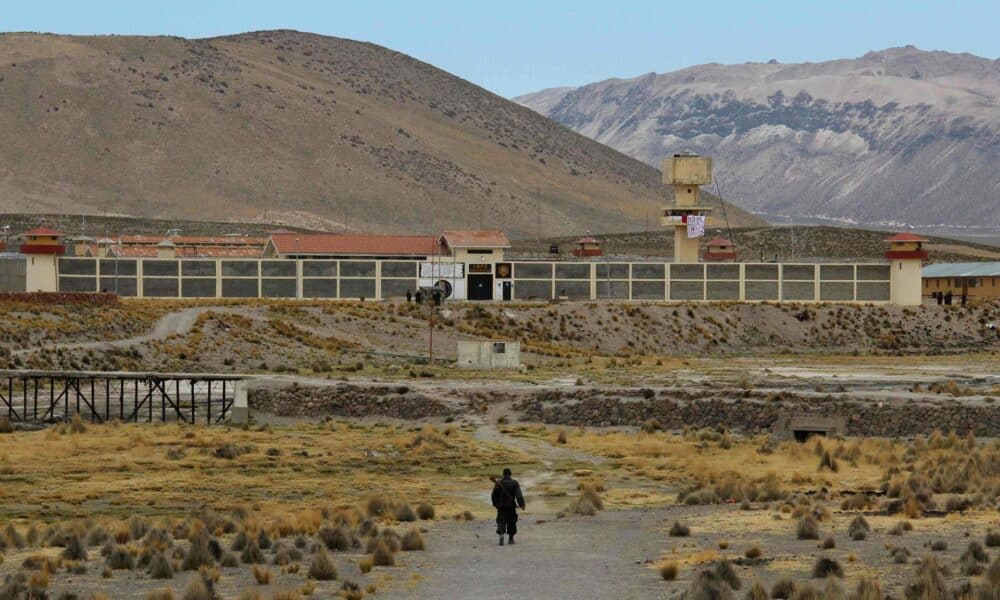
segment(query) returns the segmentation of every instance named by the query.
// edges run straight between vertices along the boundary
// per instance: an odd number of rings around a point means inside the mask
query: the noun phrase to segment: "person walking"
[[[516,525],[518,517],[517,508],[525,509],[525,503],[519,483],[512,478],[511,468],[504,468],[501,479],[493,478],[494,486],[491,496],[492,505],[497,509],[497,533],[499,537],[499,545],[503,546],[505,541],[503,536],[507,535],[509,544],[513,545],[517,529]]]

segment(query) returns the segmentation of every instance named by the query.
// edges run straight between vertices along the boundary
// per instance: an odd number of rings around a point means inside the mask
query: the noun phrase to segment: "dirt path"
[[[219,312],[238,312],[231,309],[216,307],[196,307],[166,314],[157,321],[148,333],[133,337],[116,340],[105,340],[36,346],[14,350],[12,355],[24,355],[44,349],[54,351],[59,349],[66,350],[80,350],[95,349],[106,350],[116,348],[124,348],[156,340],[162,340],[174,335],[181,335],[190,331],[201,314],[212,311]]]
[[[459,598],[482,599],[537,598],[611,598],[634,599],[663,597],[664,588],[657,574],[647,563],[657,559],[664,546],[663,535],[657,531],[671,509],[614,511],[603,512],[594,517],[569,517],[551,520],[551,516],[533,514],[530,510],[521,516],[516,546],[498,547],[492,521],[453,522],[438,525],[428,539],[428,550],[412,561],[412,568],[423,577],[414,584],[401,583],[388,591],[387,597],[406,599],[448,599]]]

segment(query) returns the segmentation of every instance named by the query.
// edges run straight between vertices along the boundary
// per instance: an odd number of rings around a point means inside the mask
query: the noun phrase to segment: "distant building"
[[[603,255],[602,241],[589,236],[578,239],[574,243],[575,248],[571,252],[573,256],[582,257],[597,257]]]
[[[708,242],[704,257],[705,261],[735,261],[737,257],[734,244],[728,239],[721,237],[716,237]]]
[[[946,294],[950,291],[954,297],[959,297],[964,294],[971,298],[986,298],[993,299],[1000,298],[1000,262],[968,262],[964,263],[943,263],[928,265],[922,269],[922,295],[928,297],[938,292]]]

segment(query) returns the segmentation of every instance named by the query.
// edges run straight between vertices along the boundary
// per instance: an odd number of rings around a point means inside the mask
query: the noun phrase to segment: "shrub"
[[[415,528],[410,528],[402,538],[401,543],[401,549],[404,551],[421,551],[425,549],[425,544],[422,536],[419,530]]]
[[[403,503],[396,508],[394,515],[396,520],[402,522],[412,522],[417,520],[417,515],[409,503]]]
[[[564,429],[559,429],[556,440],[558,444],[567,444],[567,437],[566,433]]]
[[[324,549],[320,548],[318,552],[314,554],[309,569],[308,574],[311,578],[322,581],[334,580],[338,576],[336,568],[328,552]]]
[[[241,561],[246,564],[262,564],[266,562],[266,560],[255,539],[250,538],[247,543],[240,557]]]
[[[870,527],[867,521],[864,517],[859,515],[853,519],[849,525],[848,532],[852,539],[858,541],[866,539],[867,536],[870,531]]]
[[[815,563],[812,570],[812,578],[825,578],[833,576],[839,578],[843,578],[844,574],[843,569],[839,563],[834,559],[827,557],[819,557]]]
[[[15,429],[11,421],[6,418],[0,418],[0,434],[9,434],[14,433]]]
[[[785,600],[789,600],[793,597],[796,587],[794,582],[786,578],[778,580],[772,587],[771,592],[771,598]]]
[[[936,540],[930,543],[930,547],[932,551],[938,551],[938,552],[947,550],[948,545],[946,541],[942,540]]]
[[[236,555],[231,552],[226,552],[222,554],[219,560],[219,563],[222,567],[229,568],[239,567],[239,560]]]
[[[430,503],[422,502],[417,505],[416,510],[417,516],[422,520],[432,520],[436,517],[434,508]]]
[[[81,561],[85,561],[87,558],[87,551],[80,537],[76,532],[66,537],[65,543],[65,547],[62,553],[63,558],[70,560]]]
[[[257,539],[257,544],[260,549],[264,550],[271,548],[272,542],[266,531],[262,529],[258,532]]]
[[[893,558],[894,563],[899,564],[906,564],[908,561],[911,553],[907,548],[901,547],[897,547],[892,550],[891,554]]]
[[[249,539],[247,532],[241,528],[234,537],[233,541],[231,545],[231,550],[239,552],[245,549]]]
[[[166,587],[160,590],[156,590],[151,592],[146,596],[146,600],[175,600],[175,596],[173,591],[170,587]]]
[[[824,451],[819,464],[818,470],[822,471],[822,470],[826,469],[832,472],[836,472],[839,470],[839,466],[837,462],[828,451]]]
[[[904,588],[904,596],[905,600],[938,599],[950,598],[951,594],[946,585],[943,571],[933,556],[925,556],[919,563],[915,571],[914,580]]]
[[[215,561],[209,548],[209,534],[203,529],[199,529],[191,538],[190,547],[182,563],[182,570],[198,570],[201,566],[210,567],[214,566]]]
[[[689,600],[733,600],[732,588],[728,583],[720,579],[713,569],[706,569],[699,572],[692,581],[688,596]]]
[[[761,583],[755,580],[745,596],[746,600],[767,600],[769,599],[767,591]]]
[[[667,560],[660,563],[657,567],[658,572],[663,580],[671,581],[676,579],[679,574],[679,569],[678,564],[674,561]]]
[[[850,596],[851,600],[883,600],[885,596],[878,582],[867,577],[862,577],[858,582],[854,592]]]
[[[378,540],[375,545],[372,555],[373,564],[377,566],[394,566],[395,562],[394,555],[384,540]]]
[[[134,568],[134,560],[132,555],[125,547],[118,545],[113,545],[110,552],[107,557],[107,564],[111,569],[130,570]]]
[[[836,547],[835,537],[831,536],[827,536],[823,541],[821,547],[824,549],[832,549]]]
[[[1000,547],[1000,532],[996,532],[991,530],[987,532],[985,538],[985,545],[988,547]]]
[[[719,561],[715,564],[714,571],[715,574],[718,579],[725,582],[734,590],[739,590],[742,584],[730,561],[724,559]]]
[[[864,510],[872,506],[872,502],[868,495],[863,493],[856,493],[845,499],[841,504],[841,510]]]
[[[358,560],[357,563],[361,572],[365,574],[369,573],[373,567],[374,563],[372,556],[366,556]]]
[[[157,551],[152,556],[150,560],[148,569],[150,576],[154,579],[170,579],[174,576],[173,567],[170,561],[166,558],[162,552]]]
[[[813,516],[807,515],[799,520],[797,526],[796,531],[798,539],[819,539],[819,526],[817,521]]]
[[[897,536],[901,535],[905,532],[912,531],[913,527],[909,521],[900,521],[889,531],[890,535]]]
[[[267,567],[254,564],[252,568],[252,571],[254,578],[259,585],[269,585],[271,580],[272,575],[270,571]]]
[[[754,559],[759,558],[762,554],[762,549],[757,545],[755,544],[746,549],[745,553],[745,557],[749,559]]]
[[[327,549],[337,551],[346,551],[351,547],[352,542],[351,536],[341,527],[336,527],[324,526],[317,532],[317,536]]]
[[[374,496],[368,499],[366,506],[367,515],[372,518],[376,518],[384,516],[390,512],[391,504],[384,496]]]
[[[690,534],[690,528],[676,520],[669,530],[669,536],[674,537],[688,537]]]
[[[183,595],[183,600],[213,600],[213,594],[202,577],[194,577],[186,588]]]

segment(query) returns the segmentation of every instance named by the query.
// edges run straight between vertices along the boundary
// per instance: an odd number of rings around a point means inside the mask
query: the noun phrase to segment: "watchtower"
[[[710,184],[712,180],[712,159],[692,154],[677,154],[662,161],[663,184],[672,186],[674,190],[674,205],[663,208],[661,225],[674,227],[674,240],[675,262],[684,263],[700,262],[698,237],[688,237],[689,218],[694,217],[707,217],[711,212],[712,208],[699,203],[700,186]]]
[[[884,254],[891,264],[891,286],[890,299],[892,303],[901,306],[919,306],[922,302],[922,263],[928,259],[928,254],[922,245],[929,240],[921,236],[909,233],[900,233],[886,239],[890,249]]]

